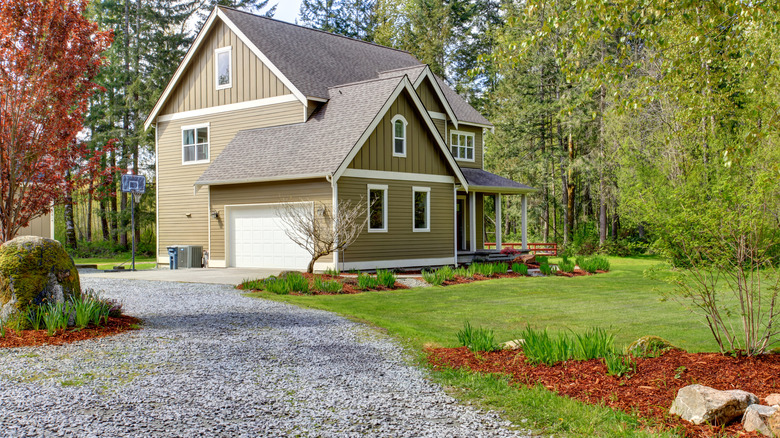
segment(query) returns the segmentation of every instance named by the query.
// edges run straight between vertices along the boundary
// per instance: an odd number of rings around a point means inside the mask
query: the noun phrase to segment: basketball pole
[[[131,230],[132,236],[132,266],[131,270],[135,272],[135,254],[136,250],[135,233],[135,223],[134,214],[136,206],[136,201],[135,203],[136,194],[131,192],[131,222],[132,232]]]

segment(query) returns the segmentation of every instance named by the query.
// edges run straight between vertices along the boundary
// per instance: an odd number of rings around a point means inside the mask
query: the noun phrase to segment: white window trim
[[[451,154],[453,150],[453,146],[452,137],[454,135],[463,135],[467,136],[472,137],[472,145],[473,149],[472,159],[464,158],[460,158],[453,153],[453,157],[458,161],[475,162],[476,156],[476,152],[475,133],[471,132],[456,130],[449,130],[449,143]]]
[[[412,187],[412,224],[413,232],[430,232],[430,211],[431,191],[430,187]],[[415,224],[415,196],[417,192],[424,192],[427,194],[426,199],[426,228],[417,228]]]
[[[211,155],[210,152],[210,123],[201,123],[203,124],[190,125],[186,125],[181,127],[182,136],[181,137],[182,165],[190,165],[208,163],[210,162]],[[196,130],[199,128],[204,128],[204,126],[207,130],[207,152],[208,158],[205,160],[197,160],[197,131],[195,134],[195,142],[196,149],[195,154],[196,160],[190,161],[184,161],[184,148],[185,146],[183,142],[184,141],[183,134],[184,131],[193,129]]]
[[[398,114],[391,119],[391,129],[393,141],[392,142],[393,157],[401,157],[405,158],[407,154],[408,123],[402,115]],[[397,138],[395,135],[395,123],[399,120],[403,122],[404,129],[403,144],[403,153],[397,153],[395,149],[395,141]]]
[[[220,90],[232,88],[232,78],[233,74],[232,57],[232,46],[228,46],[216,49],[215,50],[215,56],[214,60],[215,64],[215,80],[216,90]],[[228,84],[219,85],[219,54],[223,53],[228,52],[229,73],[228,78]]]
[[[388,185],[367,184],[367,232],[388,232]],[[370,191],[372,190],[383,190],[383,228],[371,228],[370,222],[371,208],[371,202]]]

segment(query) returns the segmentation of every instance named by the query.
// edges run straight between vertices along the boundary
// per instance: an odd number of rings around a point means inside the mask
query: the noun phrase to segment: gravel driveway
[[[81,284],[123,301],[125,312],[145,320],[144,329],[113,337],[56,347],[0,350],[0,436],[378,436],[441,437],[518,436],[495,415],[460,405],[424,377],[424,372],[409,364],[409,356],[392,339],[370,328],[323,311],[309,310],[269,301],[245,298],[228,286],[84,278]]]

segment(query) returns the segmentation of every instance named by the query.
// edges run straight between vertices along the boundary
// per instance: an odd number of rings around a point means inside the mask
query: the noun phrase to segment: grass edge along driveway
[[[334,296],[283,296],[261,293],[256,296],[334,312],[381,327],[419,352],[426,345],[457,346],[456,333],[467,319],[472,325],[493,328],[498,342],[517,338],[527,323],[536,328],[548,328],[551,332],[568,331],[580,332],[595,326],[606,328],[615,333],[618,348],[644,335],[658,335],[689,351],[715,351],[716,347],[707,328],[693,315],[678,303],[662,300],[662,291],[669,287],[663,282],[644,278],[644,270],[661,262],[652,258],[611,258],[611,273],[585,277],[567,278],[563,277],[503,279],[452,286]],[[657,436],[657,433],[640,430],[636,417],[602,407],[586,405],[551,393],[543,388],[519,388],[508,385],[505,379],[454,370],[433,373],[433,377],[461,399],[471,401],[487,408],[504,411],[507,419],[540,432],[579,436]]]

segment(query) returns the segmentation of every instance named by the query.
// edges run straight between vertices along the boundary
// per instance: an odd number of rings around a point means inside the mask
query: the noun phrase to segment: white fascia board
[[[334,180],[338,180],[345,172],[349,164],[354,158],[374,131],[392,105],[403,90],[407,90],[416,106],[421,117],[422,117],[439,146],[451,168],[462,185],[468,191],[468,184],[465,177],[453,157],[430,116],[421,101],[407,75],[405,75],[373,120],[342,163],[333,175]]]
[[[442,90],[428,65],[426,65],[421,75],[417,79],[414,85],[415,90],[421,83],[427,77],[431,83],[440,101],[442,102],[446,112],[453,124],[457,128],[459,123],[449,103],[445,97]]]
[[[455,180],[454,176],[400,172],[384,171],[348,168],[342,175],[344,177],[353,177],[373,179],[419,182],[445,183],[454,184]]]
[[[216,9],[219,17],[241,40],[269,69],[278,79],[282,81],[287,88],[300,100],[303,105],[307,105],[307,99],[293,84],[246,36],[227,16],[226,14],[217,7]]]
[[[148,130],[163,107],[184,72],[189,65],[194,55],[197,51],[211,28],[213,27],[216,20],[218,8],[214,8],[198,35],[174,74],[144,123],[144,130]]]
[[[472,122],[461,121],[458,123],[465,125],[483,128],[488,129],[492,132],[494,132],[495,128],[494,126],[476,123]]]
[[[157,118],[157,122],[164,122],[217,114],[226,112],[243,110],[283,103],[299,101],[293,94],[287,94],[273,97],[217,106],[194,110],[164,115]]]
[[[289,175],[259,178],[254,178],[230,180],[222,180],[198,182],[194,183],[194,187],[207,186],[240,184],[264,182],[268,182],[290,180],[310,179],[321,178],[325,179],[331,175],[319,173],[317,174],[311,174]]]

